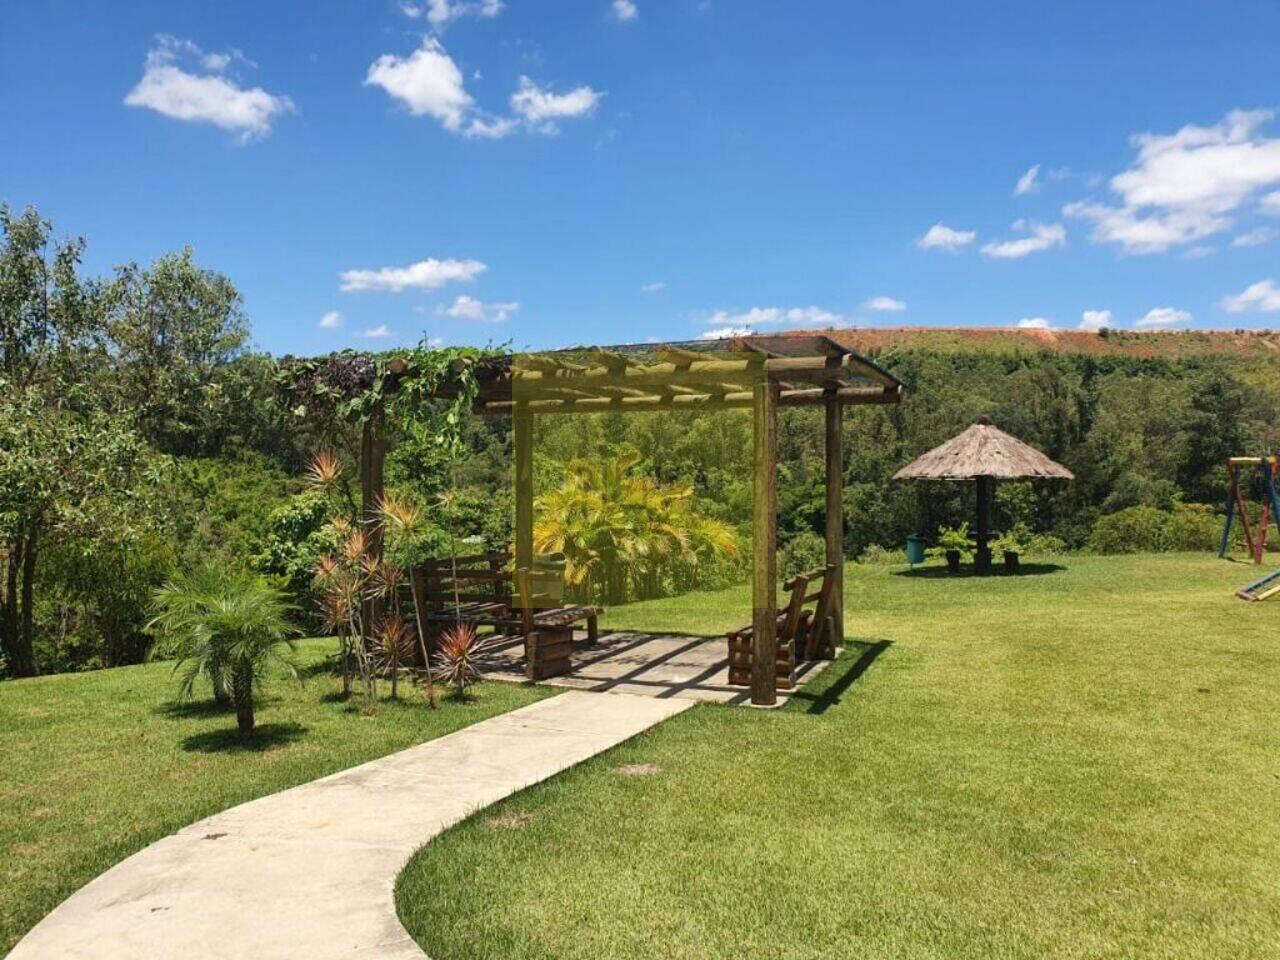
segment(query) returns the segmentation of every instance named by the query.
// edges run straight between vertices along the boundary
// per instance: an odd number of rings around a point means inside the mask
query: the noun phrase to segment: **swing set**
[[[1231,535],[1234,522],[1238,515],[1243,546],[1256,566],[1262,563],[1270,523],[1275,523],[1280,533],[1280,498],[1277,494],[1276,475],[1280,465],[1280,456],[1272,454],[1260,457],[1234,457],[1227,460],[1229,487],[1226,506],[1226,519],[1220,543],[1219,556],[1226,557],[1233,544]],[[1240,589],[1236,595],[1244,600],[1261,601],[1280,593],[1280,569]],[[1245,486],[1248,468],[1254,468],[1256,477],[1261,489],[1261,506],[1256,524],[1252,524]]]

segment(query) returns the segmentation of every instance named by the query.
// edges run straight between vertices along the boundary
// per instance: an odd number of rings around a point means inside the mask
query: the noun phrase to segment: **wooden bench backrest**
[[[515,576],[518,600],[527,632],[532,629],[532,620],[536,611],[560,608],[563,604],[565,560],[563,553],[534,558],[531,567],[518,569]]]
[[[458,602],[464,603],[493,601],[509,602],[512,594],[512,573],[506,568],[510,557],[504,552],[491,552],[452,558],[432,558],[414,567],[413,572],[415,580],[422,584],[423,597],[430,609]]]
[[[807,604],[813,604],[808,622],[809,630],[825,630],[825,622],[830,613],[835,580],[836,564],[828,564],[821,567],[798,574],[783,584],[784,589],[789,591],[789,599],[786,609],[786,614],[779,636],[779,642],[802,639],[797,636]]]

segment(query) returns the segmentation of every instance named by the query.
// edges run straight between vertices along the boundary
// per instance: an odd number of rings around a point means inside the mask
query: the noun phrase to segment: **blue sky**
[[[412,0],[104,4],[47,0],[8,6],[0,39],[0,200],[38,207],[64,233],[85,234],[91,271],[193,245],[200,263],[228,274],[243,291],[258,346],[279,353],[410,343],[425,335],[449,343],[511,342],[518,347],[687,338],[744,326],[862,325],[1280,327],[1280,116],[1280,74],[1275,71],[1280,2],[880,3],[687,0]]]

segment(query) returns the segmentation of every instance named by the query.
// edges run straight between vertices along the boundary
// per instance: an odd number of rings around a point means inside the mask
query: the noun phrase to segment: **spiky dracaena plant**
[[[454,686],[460,699],[465,700],[468,686],[480,677],[478,659],[485,645],[479,638],[474,625],[466,622],[456,624],[443,632],[439,653],[440,665],[436,673],[441,682]]]
[[[407,540],[419,531],[423,518],[417,506],[393,493],[384,494],[377,510],[385,531],[395,540]],[[418,592],[411,589],[414,609],[415,633],[424,669],[425,692],[428,705],[434,709],[436,702],[436,696],[431,659],[426,643],[427,629],[427,611],[421,608]],[[398,568],[404,577],[404,568]]]
[[[351,681],[352,637],[356,628],[354,617],[358,603],[358,591],[348,570],[338,558],[330,555],[321,558],[316,567],[315,582],[320,590],[320,609],[324,629],[338,637],[340,646],[341,671],[344,697],[349,697],[351,692]]]
[[[326,628],[337,634],[342,645],[344,664],[344,693],[350,693],[350,672],[347,663],[349,657],[355,660],[360,673],[365,713],[371,713],[376,707],[376,682],[371,657],[372,652],[366,643],[364,605],[369,587],[372,566],[366,555],[367,537],[361,528],[350,528],[338,555],[322,557],[316,567],[316,582],[322,592],[322,607]]]
[[[252,739],[255,730],[254,693],[273,663],[297,678],[296,668],[290,655],[295,649],[295,629],[288,617],[289,607],[282,593],[269,585],[262,577],[244,572],[210,567],[190,576],[180,577],[160,588],[153,599],[155,615],[149,627],[171,645],[176,655],[175,672],[181,672],[180,693],[190,698],[197,680],[201,675],[227,680],[237,716],[237,724],[241,738]]]
[[[409,624],[404,621],[397,612],[380,616],[374,628],[374,636],[382,664],[391,676],[391,699],[398,699],[398,681],[401,664],[412,655],[413,643],[413,631]]]

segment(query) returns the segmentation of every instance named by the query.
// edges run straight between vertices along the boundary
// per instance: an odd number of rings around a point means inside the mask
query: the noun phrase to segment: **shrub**
[[[1091,531],[1088,543],[1090,551],[1106,554],[1156,552],[1168,549],[1166,534],[1167,513],[1154,507],[1146,506],[1133,506],[1101,517]]]
[[[797,574],[823,566],[826,561],[826,553],[825,540],[812,531],[805,531],[795,535],[783,548],[780,559],[780,572],[783,579],[789,579]]]
[[[868,545],[858,557],[858,562],[864,564],[889,564],[903,562],[904,558],[901,551],[888,548],[876,543]]]
[[[1169,550],[1194,551],[1216,549],[1222,528],[1223,518],[1206,504],[1196,504],[1176,503],[1166,522],[1166,537]]]
[[[1205,550],[1214,548],[1221,529],[1222,518],[1208,505],[1175,503],[1172,510],[1167,511],[1148,506],[1132,507],[1101,517],[1094,526],[1088,541],[1089,549],[1099,553],[1126,553],[1177,550]]]
[[[252,558],[252,565],[257,571],[277,577],[286,587],[294,604],[308,610],[314,602],[312,583],[315,568],[320,558],[338,550],[340,535],[330,522],[328,502],[319,492],[309,490],[295,496],[270,514],[267,533],[263,539],[261,551]]]
[[[997,554],[1006,551],[1013,551],[1025,556],[1057,556],[1066,552],[1066,544],[1061,538],[1048,534],[1036,533],[1025,523],[1019,523],[992,542],[992,551]]]

